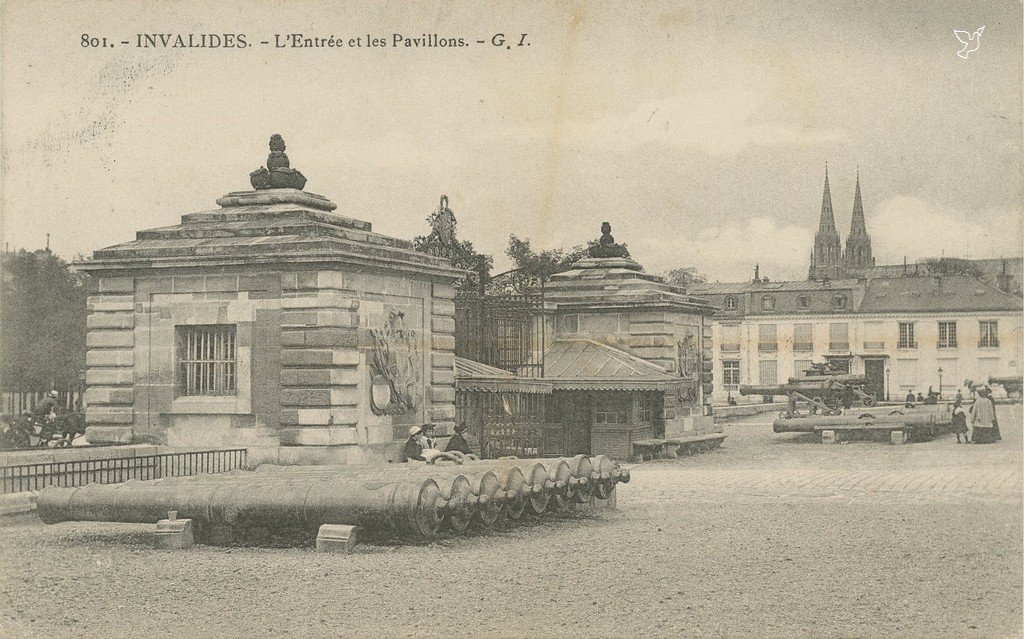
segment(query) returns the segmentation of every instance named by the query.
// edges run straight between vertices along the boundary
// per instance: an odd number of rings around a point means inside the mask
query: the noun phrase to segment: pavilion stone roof
[[[552,275],[545,289],[545,299],[556,304],[559,309],[576,307],[595,308],[670,306],[692,313],[711,314],[714,309],[706,299],[691,296],[682,288],[668,284],[662,277],[644,272],[641,266],[630,258],[615,257],[603,258],[588,257],[577,261],[570,270]]]
[[[463,272],[451,267],[446,260],[413,250],[410,242],[373,232],[369,222],[333,213],[338,206],[323,196],[290,188],[280,188],[229,193],[217,200],[220,209],[182,215],[181,224],[139,231],[134,240],[95,251],[92,259],[76,264],[84,271],[105,271],[125,269],[289,263],[341,263],[459,278]]]
[[[611,346],[590,340],[580,339],[560,339],[554,341],[544,355],[545,368],[544,379],[553,383],[555,390],[662,390],[682,383],[681,378],[669,374],[661,367]]]

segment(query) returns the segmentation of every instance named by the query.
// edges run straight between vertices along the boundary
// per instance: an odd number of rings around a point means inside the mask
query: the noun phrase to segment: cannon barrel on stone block
[[[863,430],[900,428],[922,426],[944,426],[951,423],[951,412],[948,406],[938,405],[934,406],[923,406],[913,409],[893,409],[888,412],[853,410],[839,416],[811,416],[795,418],[781,418],[773,421],[773,432],[778,433],[793,433],[850,428]]]
[[[805,394],[825,392],[829,390],[828,384],[824,382],[808,382],[806,383],[792,383],[781,385],[740,385],[739,389],[740,395],[788,395],[794,392]]]
[[[134,481],[114,485],[92,484],[77,488],[46,488],[37,498],[38,515],[46,524],[67,521],[109,521],[129,523],[155,523],[167,516],[168,511],[177,511],[179,517],[195,520],[200,525],[314,529],[323,524],[343,524],[419,538],[435,536],[439,527],[444,501],[437,483],[427,476],[411,482],[387,478],[353,481],[343,476],[276,477],[268,476],[259,479],[245,478],[168,483]]]

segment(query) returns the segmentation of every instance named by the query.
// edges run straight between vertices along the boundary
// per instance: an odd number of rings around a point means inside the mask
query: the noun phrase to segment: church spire
[[[822,201],[818,234],[834,235],[838,236],[835,224],[829,182],[827,162],[825,168],[825,178]]]
[[[844,257],[846,269],[858,270],[873,267],[875,262],[872,253],[871,241],[866,229],[859,179],[859,169],[858,167],[850,233],[846,241],[846,249]]]
[[[812,279],[834,278],[838,277],[843,257],[839,235],[836,229],[829,184],[827,162],[825,168],[825,180],[822,199],[819,228],[815,235],[815,242],[808,276]]]
[[[859,180],[859,168],[857,174],[851,226],[850,232],[850,236],[865,235],[867,234],[861,195],[861,190]]]

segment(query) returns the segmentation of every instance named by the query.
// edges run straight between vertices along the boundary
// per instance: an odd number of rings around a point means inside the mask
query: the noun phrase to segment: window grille
[[[178,371],[178,389],[180,395],[191,396],[210,396],[233,395],[236,391],[236,327],[232,325],[197,325],[177,327]]]
[[[793,348],[795,352],[813,352],[813,328],[811,324],[803,324],[799,323],[794,325],[794,343]]]
[[[842,351],[849,350],[848,324],[844,323],[832,323],[830,326],[830,342],[829,349],[835,351]]]
[[[777,342],[777,333],[775,324],[761,324],[759,327],[759,337],[758,350],[762,352],[772,352],[777,351],[778,347]]]

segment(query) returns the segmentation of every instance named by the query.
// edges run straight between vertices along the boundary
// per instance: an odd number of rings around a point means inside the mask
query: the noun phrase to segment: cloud
[[[633,255],[656,255],[671,256],[660,260],[643,260],[647,271],[662,272],[676,267],[693,266],[714,281],[742,281],[752,278],[754,265],[759,263],[761,274],[775,280],[806,278],[810,251],[813,244],[813,232],[806,228],[794,225],[781,225],[769,217],[762,216],[749,219],[746,225],[730,224],[705,228],[695,235],[662,239],[654,237],[631,241],[630,246]]]
[[[878,263],[899,263],[905,255],[910,261],[936,256],[982,258],[1021,255],[1021,210],[958,211],[942,207],[913,196],[896,195],[883,200],[867,217],[868,229],[873,241],[874,254]]]

